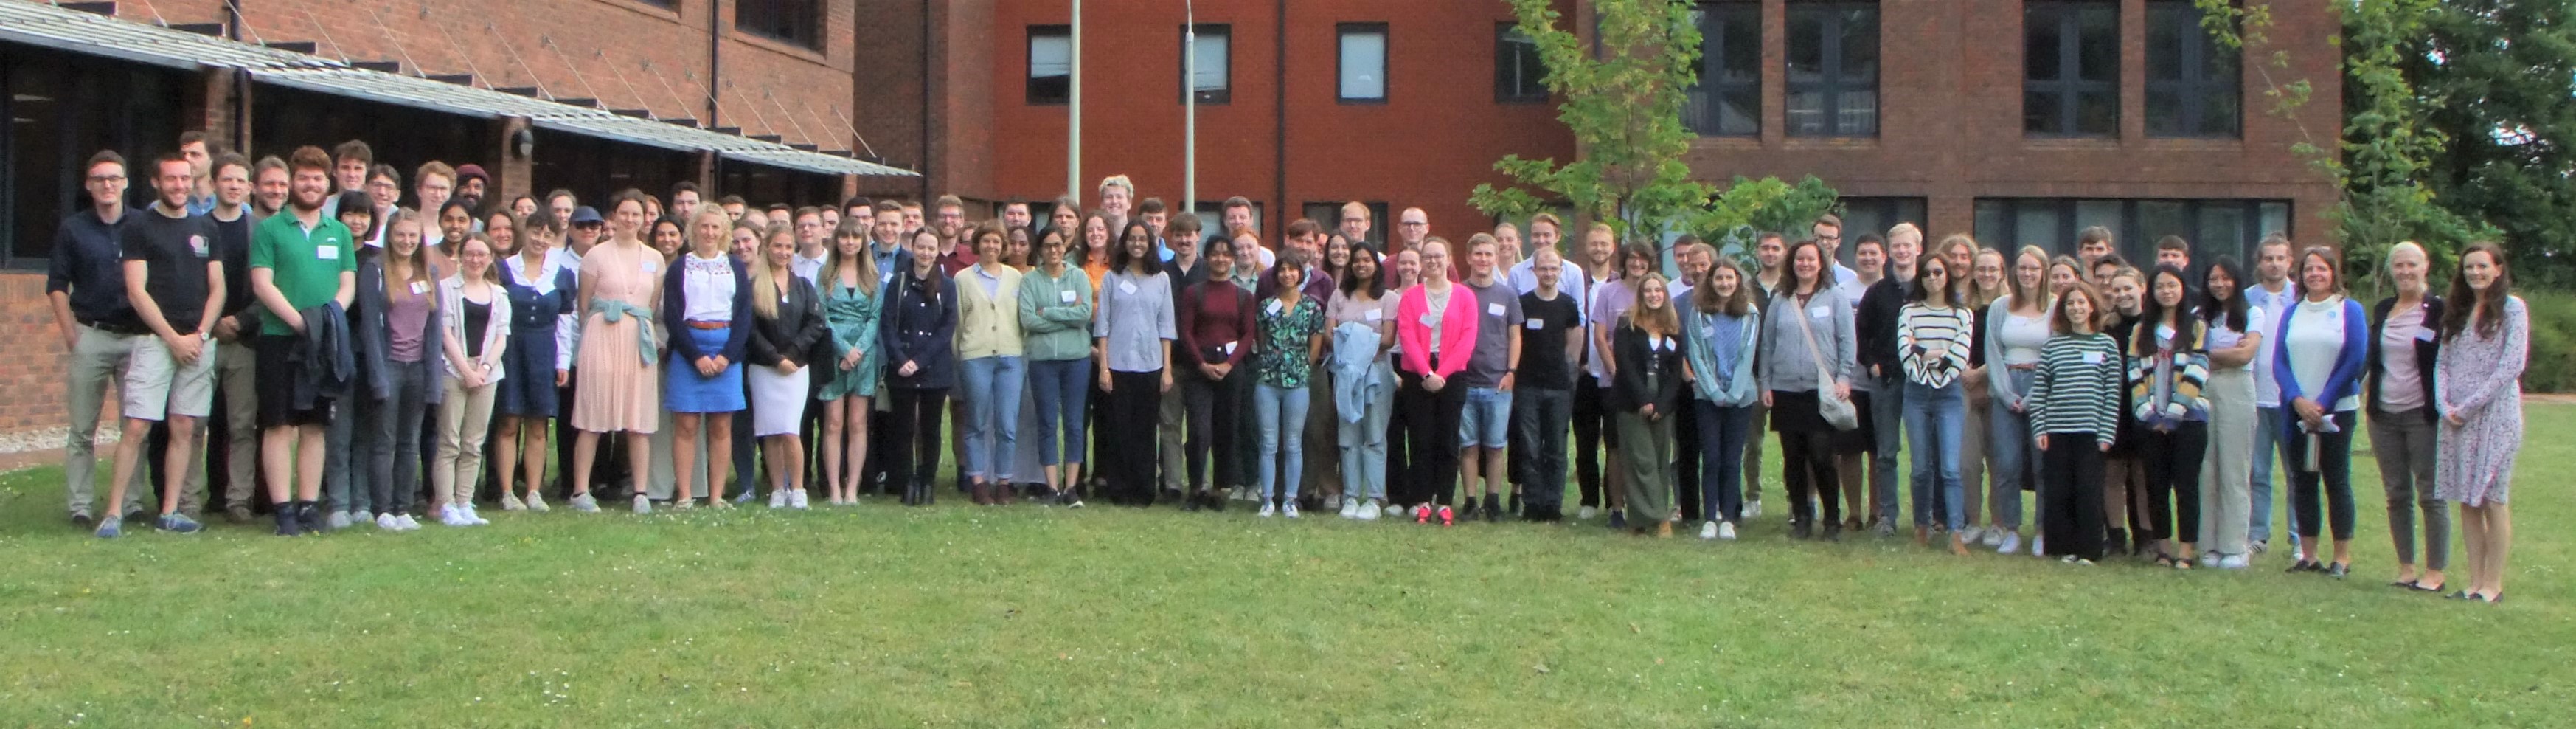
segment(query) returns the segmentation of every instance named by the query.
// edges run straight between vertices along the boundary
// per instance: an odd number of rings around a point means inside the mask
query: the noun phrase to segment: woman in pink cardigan
[[[1459,430],[1466,388],[1447,381],[1466,366],[1477,341],[1479,320],[1476,296],[1459,290],[1450,278],[1450,253],[1446,241],[1432,236],[1422,247],[1424,283],[1403,291],[1398,305],[1396,334],[1402,349],[1397,368],[1401,382],[1394,405],[1405,414],[1402,432],[1413,465],[1408,474],[1390,489],[1398,503],[1412,503],[1416,523],[1429,523],[1435,516],[1444,527],[1455,523],[1451,507],[1459,463]]]

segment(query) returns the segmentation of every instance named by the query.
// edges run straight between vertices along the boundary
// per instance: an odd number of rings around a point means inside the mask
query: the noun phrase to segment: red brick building
[[[2289,150],[2309,134],[2325,147],[2340,124],[2336,15],[2326,3],[2273,4],[2269,46],[2235,54],[2207,39],[2188,0],[1711,0],[1700,13],[1707,60],[1686,121],[1703,134],[1689,160],[1703,178],[1817,175],[1842,191],[1855,231],[1915,220],[1935,236],[1966,231],[1991,244],[2069,245],[2079,227],[2106,224],[2137,254],[2168,233],[2222,252],[2235,252],[2271,230],[2322,243],[2335,189]],[[1566,158],[1575,146],[1539,87],[1533,59],[1511,40],[1509,7],[1495,0],[1420,0],[1409,2],[1206,0],[1194,3],[1205,65],[1199,76],[1197,200],[1243,195],[1261,204],[1265,230],[1347,199],[1426,208],[1438,233],[1456,235],[1490,222],[1465,202],[1476,183],[1500,180],[1490,165],[1505,154]],[[923,191],[990,201],[1049,199],[1065,191],[1069,3],[1062,0],[972,0],[937,4],[861,1],[859,85],[894,103],[862,106],[858,129],[893,156],[921,161]],[[1130,174],[1144,194],[1177,204],[1182,196],[1182,3],[1093,0],[1083,20],[1083,190],[1112,173]],[[2278,80],[2307,79],[2316,90],[2299,123],[2269,115],[2261,76],[2238,59],[2264,59],[2284,49],[2290,65],[2268,70]],[[1590,28],[1588,2],[1561,3],[1574,27]]]

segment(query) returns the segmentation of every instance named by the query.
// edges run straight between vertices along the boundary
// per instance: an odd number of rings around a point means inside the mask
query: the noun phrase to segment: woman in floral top
[[[1322,303],[1301,295],[1308,264],[1303,253],[1293,250],[1282,254],[1274,271],[1278,279],[1277,294],[1261,303],[1256,314],[1256,345],[1253,362],[1257,378],[1254,406],[1260,434],[1259,494],[1262,504],[1260,516],[1270,517],[1284,507],[1287,518],[1300,517],[1296,506],[1302,474],[1302,430],[1310,403],[1308,384],[1324,341]],[[1283,459],[1285,464],[1284,493],[1274,493]]]

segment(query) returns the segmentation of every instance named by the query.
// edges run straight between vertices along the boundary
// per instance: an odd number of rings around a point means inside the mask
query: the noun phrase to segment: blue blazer
[[[884,290],[886,298],[879,330],[887,370],[885,376],[890,387],[913,389],[940,389],[953,387],[955,375],[954,336],[958,321],[958,303],[952,280],[936,271],[927,280],[915,279],[908,268],[898,273],[891,286]],[[917,370],[910,378],[897,375],[902,365],[908,361],[917,364]]]
[[[683,363],[692,363],[704,356],[723,356],[728,362],[741,363],[745,360],[752,320],[751,290],[748,263],[729,255],[735,286],[730,309],[730,326],[723,349],[712,352],[702,351],[692,337],[686,335],[686,313],[689,309],[684,287],[687,253],[683,253],[681,259],[665,266],[661,318],[668,335],[671,355]]]

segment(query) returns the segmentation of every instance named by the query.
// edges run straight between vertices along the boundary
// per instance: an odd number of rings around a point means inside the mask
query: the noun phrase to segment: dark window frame
[[[1348,105],[1385,105],[1392,96],[1392,37],[1388,22],[1342,22],[1335,25],[1336,37],[1335,59],[1336,103]],[[1346,53],[1344,46],[1352,35],[1375,34],[1380,39],[1381,47],[1379,75],[1379,95],[1375,97],[1352,97],[1344,94],[1341,84],[1347,70],[1343,66]]]
[[[1544,83],[1546,72],[1544,60],[1540,57],[1535,40],[1519,30],[1517,21],[1496,22],[1495,51],[1495,103],[1503,105],[1544,104],[1551,95]]]
[[[2119,4],[2116,0],[2034,0],[2024,5],[2023,135],[2050,138],[2092,138],[2117,137],[2121,121],[2119,47],[2121,34]],[[2082,21],[2085,11],[2107,11],[2112,24],[2113,66],[2109,80],[2087,80],[2082,77],[2083,42]],[[2027,52],[2032,23],[2052,23],[2057,37],[2057,77],[2048,79],[2032,78],[2032,61]],[[2108,95],[2112,106],[2108,128],[2098,130],[2082,130],[2081,100],[2088,94]],[[2038,95],[2054,96],[2058,101],[2056,118],[2043,124],[2028,111],[2031,98]]]
[[[1231,69],[1233,56],[1231,40],[1231,25],[1226,23],[1200,23],[1193,26],[1184,25],[1181,29],[1185,35],[1194,29],[1202,42],[1211,36],[1223,37],[1226,47],[1226,62],[1222,71],[1223,87],[1215,90],[1198,92],[1197,103],[1203,105],[1225,105],[1231,102]],[[1191,48],[1185,37],[1180,45],[1176,68],[1186,69]],[[1194,92],[1194,79],[1188,78],[1188,72],[1184,71],[1180,80],[1180,93],[1185,95]]]
[[[1785,7],[1785,21],[1793,27],[1800,22],[1800,15],[1814,14],[1821,21],[1818,80],[1798,81],[1792,73],[1784,83],[1785,99],[1791,100],[1789,112],[1795,113],[1794,99],[1801,93],[1821,93],[1824,97],[1819,111],[1826,117],[1821,131],[1803,131],[1795,122],[1784,124],[1787,136],[1821,138],[1874,138],[1879,137],[1884,104],[1878,99],[1884,59],[1884,32],[1879,3],[1874,0],[1820,0],[1788,2]],[[1849,55],[1842,43],[1845,32],[1843,12],[1867,10],[1870,27],[1874,67],[1867,82],[1856,83],[1844,80],[1844,65]],[[1869,122],[1866,130],[1848,130],[1843,127],[1844,96],[1865,92],[1871,97]],[[1798,54],[1784,49],[1784,66]],[[1784,47],[1796,40],[1793,33],[1791,38],[1784,38]]]
[[[2203,15],[2199,8],[2186,0],[2152,0],[2147,6],[2148,33],[2151,39],[2146,49],[2147,89],[2145,109],[2148,136],[2166,138],[2241,138],[2243,127],[2242,78],[2243,71],[2242,52],[2222,48],[2201,26]],[[2177,24],[2182,27],[2167,29],[2175,33],[2177,58],[2169,65],[2181,75],[2159,77],[2157,57],[2164,49],[2151,38],[2166,24]],[[2224,129],[2204,129],[2209,102],[2224,99],[2232,111]],[[2156,98],[2161,94],[2171,94],[2178,107],[2172,110],[2172,124],[2162,126]]]
[[[1979,197],[1972,202],[1972,231],[1984,246],[2011,250],[2019,247],[2019,211],[2032,207],[2051,209],[2056,215],[2056,230],[2046,232],[2052,244],[2044,247],[2052,255],[2075,253],[2074,239],[2083,226],[2077,215],[2079,204],[2108,203],[2120,205],[2120,224],[2113,229],[2116,251],[2133,265],[2152,264],[2154,242],[2163,235],[2178,234],[2192,242],[2193,275],[2200,275],[2217,255],[2233,255],[2241,262],[2250,263],[2249,251],[2211,250],[2202,233],[2207,211],[2226,205],[2241,210],[2240,241],[2248,249],[2269,234],[2294,235],[2298,221],[2295,201],[2278,198],[2119,198]],[[2179,204],[2189,221],[2186,233],[2146,229],[2140,206],[2147,204]],[[2274,205],[2281,206],[2283,223],[2280,229],[2266,229],[2263,210]],[[1996,213],[1994,229],[1984,224],[1990,213]]]
[[[1699,30],[1702,35],[1701,67],[1689,94],[1683,114],[1684,124],[1699,136],[1759,137],[1763,126],[1762,81],[1762,27],[1761,4],[1753,0],[1711,0],[1698,3]],[[1748,14],[1754,58],[1748,81],[1728,81],[1724,72],[1731,47],[1725,35],[1734,25],[1727,23],[1727,16]],[[1722,98],[1747,95],[1751,98],[1749,127],[1736,129],[1725,128]]]
[[[820,52],[826,48],[825,31],[828,19],[829,2],[825,0],[735,0],[732,24],[736,31]],[[784,24],[780,28],[766,25],[761,21],[773,21]]]
[[[1060,97],[1042,93],[1039,87],[1041,77],[1036,75],[1036,64],[1035,44],[1040,37],[1064,37],[1069,41],[1071,32],[1069,24],[1033,24],[1026,26],[1024,40],[1024,103],[1033,106],[1065,106],[1070,104],[1070,69],[1064,78],[1065,82],[1064,96]]]

